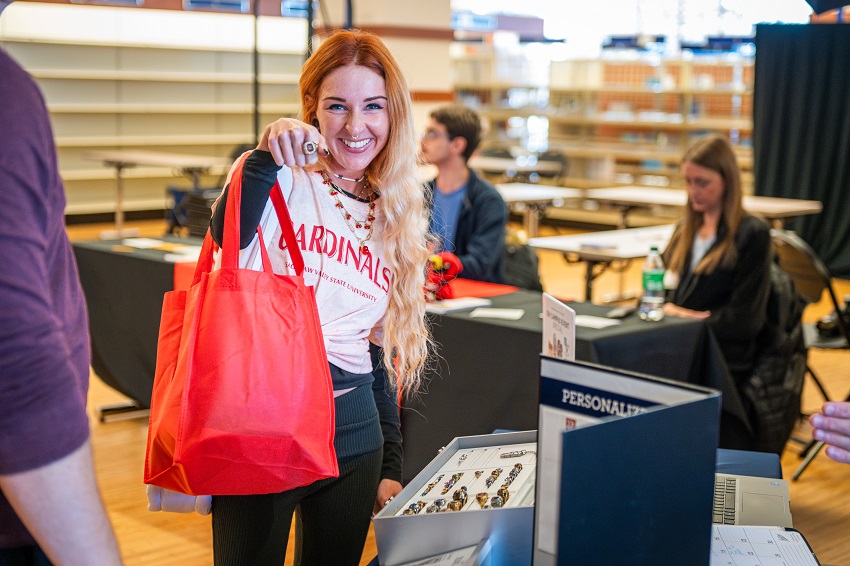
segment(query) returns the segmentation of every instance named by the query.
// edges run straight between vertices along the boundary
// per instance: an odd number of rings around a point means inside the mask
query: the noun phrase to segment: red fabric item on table
[[[518,287],[507,285],[492,283],[460,278],[451,281],[449,285],[452,289],[453,297],[457,298],[466,297],[475,297],[484,298],[504,295],[518,291]]]
[[[198,262],[179,262],[174,264],[174,273],[173,277],[174,281],[174,290],[188,290],[192,283],[197,263]]]

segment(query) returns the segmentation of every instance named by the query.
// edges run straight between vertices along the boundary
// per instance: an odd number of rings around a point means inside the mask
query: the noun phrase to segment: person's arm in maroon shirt
[[[0,179],[0,491],[4,519],[0,525],[0,547],[32,545],[31,535],[55,564],[120,564],[121,557],[95,481],[86,408],[89,357],[85,305],[72,253],[64,227],[65,193],[57,170],[55,148],[44,102],[32,79],[0,49]],[[10,503],[17,517],[8,513]]]

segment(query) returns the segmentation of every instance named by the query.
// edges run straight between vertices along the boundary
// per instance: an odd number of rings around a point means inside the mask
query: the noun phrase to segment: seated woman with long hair
[[[705,320],[716,338],[730,372],[739,385],[749,378],[753,370],[756,353],[756,339],[766,322],[766,310],[770,289],[770,273],[771,251],[770,228],[766,221],[748,214],[743,210],[741,174],[734,151],[725,137],[717,134],[696,139],[688,148],[682,158],[682,172],[687,187],[688,199],[683,219],[677,227],[664,253],[666,269],[665,285],[669,290],[664,314]],[[721,447],[746,449],[750,443],[750,433],[744,423],[730,423],[724,414],[721,424]]]

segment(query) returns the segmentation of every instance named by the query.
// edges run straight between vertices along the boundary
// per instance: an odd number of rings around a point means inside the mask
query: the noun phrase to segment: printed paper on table
[[[542,353],[547,356],[567,360],[575,360],[575,329],[576,315],[575,311],[557,299],[546,293],[542,293],[542,322],[543,336]]]

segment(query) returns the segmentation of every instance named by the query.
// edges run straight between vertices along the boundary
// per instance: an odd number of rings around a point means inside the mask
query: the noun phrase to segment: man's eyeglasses
[[[445,138],[450,140],[454,138],[447,133],[443,133],[435,130],[427,130],[422,132],[420,137],[426,139],[430,139]]]

